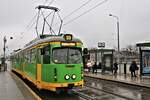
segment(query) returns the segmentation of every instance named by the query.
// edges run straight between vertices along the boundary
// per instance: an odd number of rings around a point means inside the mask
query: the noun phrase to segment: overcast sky
[[[107,2],[106,2],[87,13],[74,21],[68,24],[63,26],[62,31],[63,32],[68,33],[72,33],[76,36],[83,40],[85,47],[97,47],[97,43],[100,42],[105,42],[106,44],[106,48],[117,48],[117,29],[116,24],[117,20],[114,18],[109,16],[110,13],[119,17],[120,27],[120,42],[121,48],[125,48],[126,46],[135,44],[138,42],[149,41],[150,39],[150,0],[107,0]],[[3,46],[3,37],[6,36],[8,41],[7,40],[7,45],[8,47],[7,52],[9,52],[14,49],[21,47],[26,43],[36,37],[35,28],[35,24],[30,30],[26,29],[26,27],[29,23],[30,21],[37,12],[36,6],[45,2],[45,0],[1,0],[0,3],[0,54],[4,53],[3,52],[2,50]],[[59,8],[61,17],[63,18],[69,14],[74,10],[78,8],[83,4],[88,1],[90,2],[81,9],[64,20],[64,24],[76,17],[87,11],[98,4],[106,0],[90,0],[92,1],[86,0],[54,0],[51,6],[55,6]],[[11,35],[13,38],[13,40],[8,39]],[[47,0],[47,4],[53,0]],[[55,20],[55,22],[59,22],[57,21]],[[20,33],[25,32],[22,34]]]

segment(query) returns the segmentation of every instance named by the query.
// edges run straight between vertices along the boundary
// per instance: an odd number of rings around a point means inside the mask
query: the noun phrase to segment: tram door
[[[108,71],[112,71],[113,63],[113,58],[112,54],[104,54],[103,58],[103,62],[105,65],[105,70]]]
[[[44,47],[41,49],[41,52],[42,64],[50,64],[50,45],[48,45]]]

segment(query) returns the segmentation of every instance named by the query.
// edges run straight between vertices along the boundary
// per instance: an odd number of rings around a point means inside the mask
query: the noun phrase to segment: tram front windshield
[[[82,62],[81,49],[75,48],[57,48],[53,49],[53,62],[59,64],[78,64]]]

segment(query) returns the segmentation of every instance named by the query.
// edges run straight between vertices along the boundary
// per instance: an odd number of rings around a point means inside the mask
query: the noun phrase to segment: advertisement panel
[[[145,74],[150,74],[150,51],[148,50],[144,51],[142,51],[142,73]]]

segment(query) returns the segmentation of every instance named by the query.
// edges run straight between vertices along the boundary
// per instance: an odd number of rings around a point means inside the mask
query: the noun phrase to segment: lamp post
[[[2,63],[4,67],[4,71],[6,71],[6,62],[5,64],[6,58],[5,52],[6,50],[6,44],[7,40],[5,35],[3,40],[4,42],[3,52],[4,50],[4,55]]]
[[[120,38],[119,34],[120,36],[119,31],[119,17],[115,15],[110,14],[108,15],[114,17],[117,21],[117,41],[118,39],[117,44],[117,48],[118,46],[117,50],[118,48],[118,55],[120,51]],[[119,63],[119,72],[121,75],[121,67]],[[120,62],[119,55],[118,56],[118,62]]]
[[[8,70],[7,69],[7,66],[5,60],[6,62],[6,44],[7,40],[5,35],[3,39],[4,43],[4,48],[3,46],[4,55],[2,63],[4,67],[4,71]],[[11,36],[10,39],[13,39]]]
[[[111,16],[115,18],[116,18],[117,22],[117,33],[118,45],[118,53],[120,50],[120,44],[119,31],[119,17],[111,14],[108,15]]]

